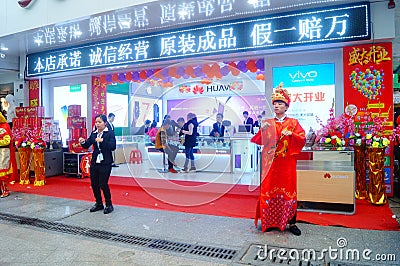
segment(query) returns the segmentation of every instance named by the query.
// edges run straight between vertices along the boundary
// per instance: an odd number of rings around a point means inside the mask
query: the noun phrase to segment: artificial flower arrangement
[[[320,125],[321,129],[317,130],[316,134],[317,136],[316,141],[320,146],[329,147],[345,147],[348,143],[347,139],[349,136],[349,132],[354,131],[354,119],[350,116],[346,114],[343,114],[338,117],[335,117],[334,112],[334,101],[329,111],[329,117],[326,124],[323,124],[321,120],[317,116],[317,121]]]
[[[390,143],[390,139],[383,136],[384,128],[388,118],[384,118],[378,115],[374,115],[368,112],[364,114],[365,121],[363,124],[358,126],[358,131],[356,141],[354,145],[365,145],[366,147],[381,148],[387,147]]]
[[[13,136],[15,140],[14,144],[16,148],[29,148],[33,149],[46,148],[46,142],[44,142],[40,137],[42,132],[38,132],[34,130],[29,130],[25,129],[21,128],[23,129],[13,129]]]
[[[364,122],[355,122],[355,117],[344,113],[338,117],[334,117],[334,102],[329,111],[329,118],[325,126],[319,118],[317,118],[317,122],[321,125],[321,129],[317,130],[317,142],[320,146],[329,147],[346,147],[361,146],[378,148],[386,147],[390,144],[390,140],[393,140],[395,135],[400,136],[400,129],[389,138],[383,136],[387,119],[378,115],[375,115],[370,112],[365,112],[362,118]]]
[[[47,146],[46,142],[41,139],[36,139],[32,140],[30,147],[33,149],[45,149]]]

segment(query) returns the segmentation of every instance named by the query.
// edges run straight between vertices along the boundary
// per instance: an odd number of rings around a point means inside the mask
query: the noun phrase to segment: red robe
[[[14,144],[12,140],[12,134],[8,123],[0,123],[0,157],[1,155],[0,162],[0,181],[14,181],[18,179],[18,172],[15,154]]]
[[[296,183],[297,179],[296,168],[296,159],[295,155],[300,153],[305,144],[305,132],[299,123],[297,119],[286,117],[283,122],[279,122],[275,119],[269,119],[267,122],[271,125],[264,129],[260,128],[256,135],[250,140],[259,145],[263,145],[261,174],[262,178],[261,183],[260,195],[257,206],[255,221],[255,225],[258,226],[258,219],[261,219],[263,233],[267,228],[277,228],[284,230],[288,222],[295,216],[297,207],[297,192]],[[280,134],[285,129],[293,132],[291,136],[284,136]]]

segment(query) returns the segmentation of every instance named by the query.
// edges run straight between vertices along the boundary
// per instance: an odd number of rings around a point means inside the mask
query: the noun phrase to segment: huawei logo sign
[[[29,6],[33,1],[34,0],[19,0],[18,3],[22,8],[25,8]]]

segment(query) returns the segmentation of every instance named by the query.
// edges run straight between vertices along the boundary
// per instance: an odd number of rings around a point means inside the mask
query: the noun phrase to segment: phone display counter
[[[195,164],[198,171],[229,173],[252,172],[257,171],[257,146],[250,142],[250,137],[218,138],[206,136],[199,136],[198,140],[198,144],[194,149]],[[162,153],[153,147],[147,147],[148,154],[148,158],[150,161],[156,168],[162,165]],[[185,161],[184,147],[177,141],[171,141],[169,145],[174,145],[179,147],[179,151],[175,161],[179,166],[183,166]]]
[[[312,160],[297,160],[297,192],[298,206],[299,210],[307,211],[330,212],[335,212],[351,214],[355,213],[355,178],[353,152],[349,151],[313,151]]]

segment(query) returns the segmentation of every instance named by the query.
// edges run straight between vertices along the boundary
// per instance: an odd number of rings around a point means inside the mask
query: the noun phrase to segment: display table
[[[298,209],[305,211],[331,212],[335,212],[351,214],[355,213],[355,174],[352,155],[352,152],[324,151],[314,151],[313,160],[298,160],[297,165],[297,189]]]

